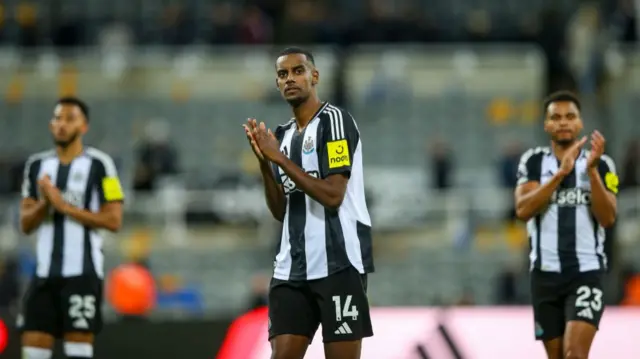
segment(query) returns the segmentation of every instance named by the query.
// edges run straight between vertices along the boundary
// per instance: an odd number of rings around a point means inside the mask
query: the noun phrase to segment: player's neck
[[[57,155],[61,163],[66,164],[70,163],[84,151],[83,144],[80,140],[74,142],[65,147],[57,146],[56,149]]]
[[[552,151],[556,158],[561,159],[565,156],[564,155],[569,148],[575,143],[573,142],[572,142],[568,144],[559,144],[555,142],[551,141],[551,147]]]
[[[309,99],[297,107],[293,109],[294,115],[298,129],[302,129],[306,127],[309,122],[313,119],[313,117],[318,111],[322,105],[322,103],[317,96],[310,96]]]

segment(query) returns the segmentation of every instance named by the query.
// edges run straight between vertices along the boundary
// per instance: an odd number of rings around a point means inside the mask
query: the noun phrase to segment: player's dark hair
[[[581,104],[579,99],[577,95],[569,91],[558,91],[551,94],[544,100],[543,105],[543,109],[546,114],[547,108],[548,110],[549,105],[555,102],[570,102],[574,103],[578,110],[581,110]]]
[[[63,97],[58,100],[56,104],[67,105],[74,105],[78,107],[80,109],[84,116],[87,122],[89,122],[89,108],[87,104],[83,101],[76,97],[68,96],[67,97]]]
[[[283,50],[279,53],[277,57],[294,54],[300,54],[304,55],[311,64],[315,65],[315,61],[314,57],[310,51],[302,48],[296,47],[288,47]]]

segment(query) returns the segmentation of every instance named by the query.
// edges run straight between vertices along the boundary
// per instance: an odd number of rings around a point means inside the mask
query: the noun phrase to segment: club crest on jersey
[[[590,180],[588,173],[585,171],[580,174],[580,180],[583,182],[589,182]]]
[[[69,204],[75,206],[73,207],[83,208],[84,206],[85,198],[84,193],[77,191],[71,191],[67,190],[62,193],[62,196],[65,201]]]
[[[309,136],[305,141],[302,148],[304,154],[309,154],[313,153],[314,149],[314,142],[311,136]]]
[[[585,190],[581,188],[570,188],[556,191],[553,195],[551,201],[559,206],[564,206],[568,207],[582,205],[589,205],[591,202],[591,195],[590,191]]]
[[[81,182],[84,178],[84,177],[83,173],[79,172],[75,172],[72,176],[71,178],[73,182]]]

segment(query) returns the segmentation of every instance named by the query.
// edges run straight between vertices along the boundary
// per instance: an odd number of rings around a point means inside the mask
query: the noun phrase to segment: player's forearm
[[[600,225],[604,227],[609,227],[613,225],[615,221],[617,209],[616,206],[615,197],[608,192],[597,170],[598,169],[590,169],[588,172],[590,180],[591,190],[591,210],[594,216]]]
[[[322,179],[315,178],[307,173],[285,156],[282,156],[276,160],[278,165],[296,185],[303,192],[327,208],[336,209],[341,205],[344,197],[344,193],[330,183]]]
[[[100,228],[115,232],[121,228],[122,221],[122,217],[113,212],[92,212],[67,204],[65,204],[60,210],[61,213],[75,220],[85,226],[93,228]]]
[[[39,227],[41,223],[45,220],[48,212],[48,204],[44,201],[40,201],[28,206],[22,206],[20,214],[20,226],[23,233],[27,234],[31,234],[35,229]]]
[[[561,183],[565,176],[563,173],[556,173],[549,181],[539,186],[538,188],[519,197],[516,202],[516,214],[519,219],[524,220],[528,220],[536,215],[548,205],[554,193]]]
[[[272,173],[269,162],[266,161],[261,163],[260,167],[263,179],[265,194],[267,205],[274,218],[279,221],[284,221],[286,201],[285,195],[276,181]]]

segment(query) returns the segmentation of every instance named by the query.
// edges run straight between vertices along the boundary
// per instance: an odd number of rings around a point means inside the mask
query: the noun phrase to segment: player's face
[[[50,122],[50,127],[55,144],[63,148],[68,146],[81,136],[85,134],[88,128],[86,120],[81,110],[78,106],[69,104],[59,104],[55,107],[53,117]]]
[[[304,54],[290,54],[279,57],[276,64],[277,81],[277,85],[281,93],[285,100],[295,107],[305,102],[311,94],[315,86],[318,82],[319,74],[313,65],[309,62]]]
[[[578,137],[583,128],[583,125],[578,108],[572,101],[559,101],[557,102],[552,102],[547,109],[545,121],[545,130],[551,137],[552,141],[560,145],[568,145],[573,143]]]

